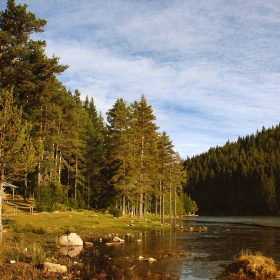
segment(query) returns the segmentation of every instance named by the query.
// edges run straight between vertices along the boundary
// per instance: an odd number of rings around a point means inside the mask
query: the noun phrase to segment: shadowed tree
[[[97,112],[95,104],[93,98],[89,100],[87,96],[84,103],[84,107],[87,112],[89,116],[90,123],[87,130],[86,149],[87,149],[86,155],[86,179],[87,201],[88,206],[103,208],[107,206],[102,203],[105,199],[107,189],[103,187],[107,184],[106,177],[102,173],[103,168],[104,170],[107,149],[105,143],[105,138],[107,134],[107,129],[103,118],[101,114]],[[110,200],[107,199],[106,202]]]

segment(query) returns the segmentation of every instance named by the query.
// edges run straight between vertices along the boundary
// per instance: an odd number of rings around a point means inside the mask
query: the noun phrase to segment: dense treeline
[[[191,196],[197,203],[201,212],[205,214],[260,214],[264,215],[271,214],[279,214],[280,204],[280,127],[278,126],[267,129],[263,128],[262,131],[258,131],[254,134],[244,137],[239,137],[237,141],[233,143],[228,142],[222,147],[212,148],[207,152],[192,158],[188,158],[184,163],[188,176],[188,180],[185,186],[185,191],[189,192]]]
[[[111,208],[112,212],[124,211],[134,214],[138,214],[140,218],[145,218],[148,210],[162,216],[162,222],[167,211],[171,217],[184,213],[184,205],[188,211],[196,211],[196,206],[187,195],[182,195],[182,183],[185,179],[184,163],[173,149],[172,142],[165,132],[159,132],[155,122],[156,118],[151,107],[144,96],[131,104],[120,98],[108,112],[106,122],[96,108],[92,97],[82,100],[80,91],[70,92],[56,77],[69,67],[60,64],[57,57],[48,58],[44,50],[46,41],[33,41],[30,34],[43,31],[46,21],[38,18],[32,13],[27,11],[27,5],[16,5],[15,0],[7,0],[7,10],[0,12],[0,106],[1,110],[0,151],[0,182],[11,182],[17,185],[24,198],[32,196],[36,198],[38,210],[48,211],[70,207],[75,208],[87,207],[100,208]],[[191,210],[188,205],[193,205]]]

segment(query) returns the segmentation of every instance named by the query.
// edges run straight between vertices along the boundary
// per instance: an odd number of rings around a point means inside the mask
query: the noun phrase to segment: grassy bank
[[[123,234],[128,232],[148,230],[171,229],[168,224],[161,225],[159,218],[153,215],[148,215],[146,220],[140,220],[135,217],[133,218],[128,215],[123,217],[114,217],[110,214],[104,212],[84,210],[78,211],[55,212],[49,213],[48,212],[38,213],[34,212],[31,215],[31,206],[32,204],[24,202],[4,204],[2,217],[4,226],[4,233],[3,238],[11,238],[11,236],[19,236],[24,234],[26,240],[31,240],[35,242],[50,241],[50,242],[55,240],[60,236],[72,232],[76,232],[82,239],[86,239],[90,236],[104,236],[110,233]]]
[[[161,225],[159,218],[153,215],[148,215],[147,220],[140,220],[136,217],[132,218],[128,216],[120,217],[116,217],[105,212],[84,210],[46,213],[37,213],[32,207],[32,202],[17,201],[16,203],[3,203],[3,209],[2,218],[4,226],[3,237],[3,241],[0,245],[0,279],[18,279],[22,280],[37,279],[66,279],[62,277],[69,279],[95,279],[96,274],[101,279],[116,279],[114,275],[117,270],[111,271],[111,267],[106,264],[107,260],[103,260],[106,268],[106,278],[104,275],[104,271],[99,275],[96,271],[93,275],[94,268],[90,271],[82,266],[82,264],[75,264],[73,259],[69,264],[69,258],[64,256],[57,250],[58,246],[58,238],[62,235],[67,235],[71,232],[75,232],[81,237],[83,241],[89,241],[112,234],[124,235],[128,233],[132,233],[141,232],[145,230],[157,230],[172,229],[168,224]],[[62,276],[58,274],[48,273],[41,269],[35,267],[47,260],[54,263],[64,264],[68,266],[68,270],[67,275]],[[134,275],[132,279],[146,279]],[[86,273],[83,277],[78,273]],[[164,277],[156,279],[170,279]],[[124,273],[119,270],[118,273]],[[93,278],[89,277],[90,274]]]

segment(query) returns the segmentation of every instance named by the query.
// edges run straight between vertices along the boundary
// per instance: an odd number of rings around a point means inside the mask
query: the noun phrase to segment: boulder
[[[70,233],[68,236],[69,246],[83,246],[83,241],[80,236],[75,233]]]
[[[60,246],[72,246],[70,247],[77,246],[83,246],[83,241],[80,236],[75,233],[71,233],[67,236],[62,236],[59,238],[59,242]]]
[[[91,242],[84,242],[84,246],[87,247],[92,247],[93,245],[93,243]]]
[[[113,237],[113,242],[118,242],[123,243],[124,241],[124,240],[116,236]]]
[[[54,273],[60,273],[62,274],[67,272],[67,267],[64,265],[56,264],[48,262],[45,262],[43,265],[44,271]]]
[[[59,241],[59,245],[62,246],[67,247],[68,245],[68,238],[65,234],[65,236],[60,236]]]

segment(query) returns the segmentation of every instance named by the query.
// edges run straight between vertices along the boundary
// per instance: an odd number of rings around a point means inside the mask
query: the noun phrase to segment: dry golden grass
[[[277,267],[275,264],[273,259],[264,256],[259,252],[252,254],[250,250],[243,250],[238,258],[230,264],[226,265],[226,270],[229,274],[231,276],[244,279],[248,278],[263,279],[275,278],[278,273]]]

